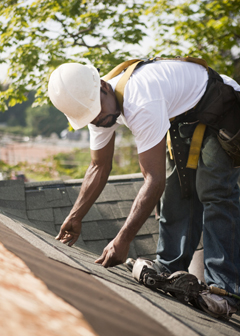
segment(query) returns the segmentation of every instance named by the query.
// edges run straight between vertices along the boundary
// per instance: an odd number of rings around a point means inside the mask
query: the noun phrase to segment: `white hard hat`
[[[84,65],[77,63],[66,63],[61,65],[53,71],[49,79],[48,88],[49,97],[55,107],[65,114],[71,125],[75,130],[85,126],[95,119],[101,110],[100,95],[100,77],[97,69],[91,65]]]

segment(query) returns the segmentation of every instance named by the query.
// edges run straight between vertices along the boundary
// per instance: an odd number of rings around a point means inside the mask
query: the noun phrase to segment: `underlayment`
[[[24,183],[20,181],[0,181],[0,222],[37,248],[44,252],[46,256],[89,274],[123,298],[143,311],[146,317],[149,316],[175,335],[240,335],[240,316],[235,314],[229,322],[217,320],[189,305],[184,305],[173,298],[160,292],[155,292],[137,283],[123,265],[112,268],[106,269],[94,262],[108,243],[116,234],[123,224],[129,212],[132,203],[143,182],[141,175],[135,175],[111,179],[98,199],[83,220],[82,234],[78,242],[71,248],[54,239],[64,219],[67,215],[75,201],[80,189],[82,180],[74,180],[66,182],[59,181],[40,183]],[[154,211],[147,221],[138,233],[131,245],[129,256],[134,258],[142,256],[154,259],[158,235],[158,223],[155,219]]]

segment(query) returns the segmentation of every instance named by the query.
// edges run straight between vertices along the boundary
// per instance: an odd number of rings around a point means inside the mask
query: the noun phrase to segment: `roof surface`
[[[160,292],[155,292],[137,283],[123,265],[106,269],[94,262],[101,253],[103,249],[115,236],[123,224],[129,212],[132,202],[144,181],[140,173],[128,176],[112,177],[102,193],[83,220],[82,234],[77,243],[71,248],[54,239],[63,221],[68,214],[77,197],[83,180],[59,181],[36,183],[24,183],[20,181],[0,181],[0,240],[8,249],[22,258],[33,272],[44,281],[51,290],[81,311],[95,331],[100,335],[136,335],[157,333],[163,335],[240,335],[240,316],[235,314],[229,322],[220,321],[194,308],[190,305],[186,306],[169,296]],[[158,225],[153,212],[131,244],[129,257],[135,258],[141,256],[154,259],[158,235]],[[103,312],[95,302],[96,292],[95,287],[99,287],[106,301]],[[117,311],[112,308],[115,306],[123,307]],[[42,271],[49,262],[51,264],[44,272]],[[78,288],[73,292],[67,292],[72,288]],[[72,274],[72,277],[65,278],[66,274]],[[98,321],[104,319],[104,325]],[[85,286],[91,283],[90,289]],[[59,273],[53,272],[60,268]],[[37,260],[42,260],[38,265]],[[28,252],[24,251],[28,246]],[[87,299],[83,296],[87,293]],[[120,320],[115,319],[118,315]],[[105,309],[108,304],[109,308]]]

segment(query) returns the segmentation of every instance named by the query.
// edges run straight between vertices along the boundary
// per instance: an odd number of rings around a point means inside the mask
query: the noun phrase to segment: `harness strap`
[[[116,96],[119,103],[120,108],[123,114],[124,114],[123,103],[123,99],[125,86],[128,80],[136,67],[139,63],[143,62],[142,60],[138,60],[130,65],[124,73],[118,82],[116,86],[115,91]]]
[[[167,136],[167,145],[169,153],[170,159],[172,160],[174,159],[173,156],[171,144],[171,139],[170,132],[168,129]]]
[[[119,74],[128,67],[132,64],[138,61],[144,61],[140,59],[133,59],[121,63],[111,70],[108,74],[103,77],[104,80],[107,81],[113,78]],[[131,71],[134,71],[134,67],[133,70]]]
[[[197,169],[198,162],[202,144],[203,139],[206,127],[206,125],[199,123],[194,131],[191,142],[188,159],[186,167],[189,168],[193,169]]]
[[[190,172],[186,165],[188,159],[189,149],[187,145],[183,144],[183,141],[179,132],[179,125],[177,122],[172,124],[169,130],[171,138],[171,144],[173,151],[173,153],[174,161],[181,189],[181,197],[184,198],[189,198],[191,194],[192,189],[191,186],[191,181],[189,177]]]
[[[206,125],[199,123],[195,129],[191,140],[191,144],[190,146],[186,168],[197,169],[198,162],[200,154],[201,147],[204,135],[206,129]],[[167,136],[167,144],[169,152],[170,158],[172,160],[173,160],[173,156],[171,144],[172,143],[171,138],[170,132],[168,129]],[[172,121],[176,118],[173,118],[169,120]]]

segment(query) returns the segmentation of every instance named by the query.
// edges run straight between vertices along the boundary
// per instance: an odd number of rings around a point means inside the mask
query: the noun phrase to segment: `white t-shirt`
[[[206,69],[202,66],[197,64],[171,60],[165,60],[145,65],[134,71],[127,83],[125,87],[123,109],[124,107],[124,116],[122,115],[118,118],[116,124],[109,128],[97,127],[91,124],[88,125],[90,132],[90,148],[93,150],[98,150],[104,147],[109,142],[118,126],[124,124],[131,130],[136,142],[138,153],[141,153],[150,149],[156,145],[162,140],[170,126],[169,118],[170,119],[194,107],[203,95],[207,86],[208,76]],[[240,90],[240,86],[230,78],[223,75],[223,79],[226,84],[233,86],[235,90]],[[122,74],[108,81],[114,90]]]

